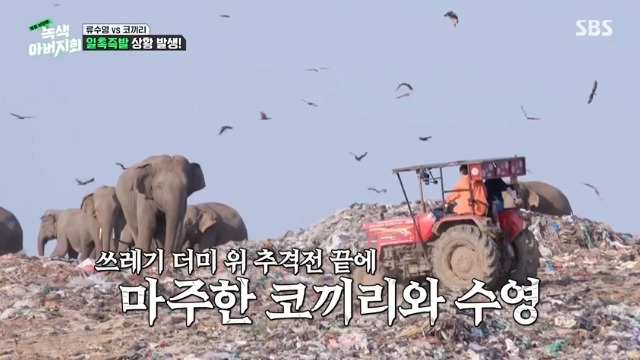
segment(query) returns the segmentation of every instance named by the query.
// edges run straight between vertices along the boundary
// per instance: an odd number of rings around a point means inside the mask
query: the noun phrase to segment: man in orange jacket
[[[446,204],[456,200],[456,205],[452,211],[458,215],[473,214],[480,216],[486,216],[488,210],[487,199],[487,190],[484,184],[481,180],[474,180],[469,183],[468,166],[466,165],[461,165],[460,168],[461,177],[455,184],[452,192],[446,197]],[[473,194],[473,202],[471,202],[471,194]],[[471,191],[469,191],[469,186],[471,186]]]

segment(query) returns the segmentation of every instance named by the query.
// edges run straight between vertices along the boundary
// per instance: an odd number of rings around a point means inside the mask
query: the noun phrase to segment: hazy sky
[[[639,233],[637,208],[638,156],[640,57],[640,4],[636,1],[491,2],[449,1],[314,1],[88,1],[32,1],[12,1],[0,15],[4,38],[0,101],[0,148],[3,163],[0,179],[0,204],[15,213],[23,226],[26,252],[35,254],[39,219],[45,209],[79,207],[82,197],[101,184],[114,185],[121,171],[113,162],[130,164],[154,154],[181,154],[202,165],[208,186],[190,197],[189,202],[219,201],[237,208],[246,220],[251,238],[279,237],[289,229],[304,227],[354,202],[401,202],[402,195],[390,168],[414,164],[484,157],[524,155],[532,172],[525,179],[548,181],[566,192],[577,215],[611,223],[616,230]],[[71,26],[72,37],[81,38],[81,23],[148,23],[155,34],[183,34],[189,43],[187,52],[100,52],[28,57],[28,44],[41,41],[39,32],[28,32],[28,26],[46,18]],[[575,37],[577,19],[613,19],[612,37]],[[411,97],[396,100],[394,90],[399,82],[409,82],[416,89]],[[461,17],[457,29],[442,14],[452,9]],[[580,182],[591,182],[601,188],[602,202]],[[585,104],[595,79],[600,84],[593,104]],[[96,182],[85,187],[76,185],[74,179],[96,177]],[[347,152],[370,152],[362,162],[356,162]],[[524,121],[519,105],[542,121]],[[14,120],[8,112],[38,116],[28,120]],[[371,186],[390,190],[381,196],[365,190]],[[406,184],[416,199],[415,178],[411,176]],[[218,136],[220,125],[234,125],[234,130]],[[305,72],[306,67],[331,67],[320,73]],[[274,120],[258,121],[260,110],[268,113]],[[454,169],[446,181],[451,186],[458,176]],[[433,135],[429,142],[418,142],[417,136]],[[304,105],[302,98],[318,103],[317,108]],[[436,195],[436,186],[426,194]]]

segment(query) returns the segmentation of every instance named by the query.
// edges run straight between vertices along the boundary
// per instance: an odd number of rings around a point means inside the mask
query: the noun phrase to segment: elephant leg
[[[129,250],[132,245],[134,245],[134,241],[133,236],[129,228],[127,227],[126,226],[122,232],[122,236],[119,239],[117,246],[117,251],[120,252],[125,252]]]
[[[128,230],[126,226],[126,223],[123,216],[119,216],[115,223],[115,226],[113,232],[113,237],[112,241],[113,251],[118,251],[120,244],[121,240],[125,236],[124,232]],[[133,242],[131,235],[127,235],[131,240],[129,243]]]
[[[96,247],[97,248],[95,244],[97,242],[91,241],[86,240],[81,242],[81,250],[80,261],[84,261],[85,259],[89,258],[91,253],[96,251]]]
[[[214,228],[210,230],[213,232],[214,245],[216,248],[231,241],[230,239],[231,239],[228,233],[224,231],[221,231],[220,227],[214,227]]]
[[[74,249],[70,246],[69,245],[67,254],[69,258],[70,259],[78,259],[79,253]]]
[[[134,240],[136,247],[141,249],[144,252],[149,252],[151,243],[156,227],[156,213],[153,208],[148,204],[144,203],[139,205],[137,212],[138,232]]]
[[[154,237],[150,245],[150,251],[153,252],[157,252],[157,250],[162,248],[162,243],[158,239]]]
[[[151,251],[155,251],[160,248],[164,248],[164,244],[166,244],[166,231],[165,220],[163,217],[161,220],[156,222],[156,229],[154,233],[152,242],[151,247]]]
[[[207,249],[214,248],[224,243],[224,240],[218,226],[213,226],[215,227],[210,228],[198,238],[195,240],[194,247],[197,246],[199,251],[203,251]]]
[[[182,252],[184,252],[188,249],[190,248],[196,250],[194,249],[194,245],[190,240],[186,240],[183,245],[182,248]]]
[[[57,238],[57,242],[55,250],[53,252],[50,256],[51,257],[63,258],[68,252],[70,248],[68,239],[65,237],[61,236]]]
[[[183,244],[182,247],[182,251],[184,252],[188,249],[192,249],[196,252],[198,252],[200,247],[197,241],[193,239],[185,239]]]

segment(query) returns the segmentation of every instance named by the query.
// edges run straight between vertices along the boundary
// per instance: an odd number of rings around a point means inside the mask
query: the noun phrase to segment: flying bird
[[[524,115],[527,120],[540,120],[540,118],[536,117],[532,117],[528,116],[528,115],[525,110],[523,106],[521,104],[521,111],[522,111]]]
[[[304,99],[302,99],[300,100],[304,102],[308,105],[317,107],[318,105],[312,102],[308,101]]]
[[[454,27],[456,27],[456,26],[459,21],[458,15],[454,12],[452,11],[448,11],[448,12],[444,14],[444,16],[450,18]]]
[[[270,116],[269,118],[265,112],[260,112],[260,120],[270,120],[271,118]]]
[[[600,198],[601,198],[600,193],[598,188],[590,184],[586,183],[581,183],[584,185],[594,190],[595,194]]]
[[[120,167],[121,167],[122,170],[126,170],[127,168],[121,163],[117,162],[114,164]]]
[[[52,5],[55,7],[61,6],[59,5],[61,4],[56,4],[58,3]]]
[[[36,118],[33,116],[22,116],[17,114],[11,113],[10,114],[18,119],[23,119]]]
[[[369,187],[368,190],[373,191],[379,194],[380,193],[385,193],[388,191],[385,189],[378,189],[371,187]]]
[[[429,136],[425,137],[418,137],[420,141],[427,141],[432,138],[432,136]]]
[[[365,152],[365,153],[361,155],[357,155],[351,152],[348,153],[352,155],[353,156],[354,156],[357,161],[361,161],[366,155],[367,157],[368,152]]]
[[[598,84],[597,80],[595,80],[593,85],[590,95],[589,94],[588,104],[592,103],[593,100],[595,95],[596,95],[596,91],[598,86]]]
[[[412,94],[408,92],[406,93],[405,93],[401,95],[394,97],[397,99],[399,99],[404,97],[408,97]]]
[[[222,14],[218,16],[222,17],[220,18],[230,18],[230,15]]]
[[[411,85],[407,83],[403,82],[404,83],[401,83],[397,86],[396,91],[400,89],[402,86],[406,86],[410,91],[413,91],[413,89]]]
[[[222,135],[226,130],[231,130],[234,128],[231,126],[225,125],[223,126],[222,126],[220,130],[218,135]]]
[[[85,181],[82,181],[76,178],[77,179],[75,179],[78,185],[86,185],[93,182],[96,179],[92,178]]]
[[[318,68],[310,68],[305,70],[307,71],[311,71],[318,72],[322,70],[328,70],[331,68],[325,67],[322,67]]]

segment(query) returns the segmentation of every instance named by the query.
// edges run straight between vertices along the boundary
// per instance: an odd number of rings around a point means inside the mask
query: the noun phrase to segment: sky
[[[6,34],[2,53],[0,103],[0,205],[16,214],[24,230],[24,249],[35,255],[39,220],[46,209],[79,208],[82,197],[100,185],[114,185],[121,171],[114,163],[132,164],[154,154],[181,154],[202,166],[208,186],[190,197],[189,203],[216,201],[235,207],[245,219],[251,239],[278,238],[290,229],[305,227],[355,202],[399,203],[404,200],[392,168],[424,163],[517,155],[526,156],[530,173],[523,179],[547,181],[566,193],[577,215],[611,224],[615,230],[640,233],[637,220],[638,138],[640,63],[640,25],[635,17],[640,11],[638,1],[592,1],[535,2],[405,1],[219,1],[180,2],[161,0],[90,2],[74,0],[12,1],[0,15],[0,25]],[[28,56],[28,44],[43,41],[27,27],[48,17],[56,24],[70,24],[72,38],[81,38],[83,23],[148,23],[153,34],[183,34],[187,40],[187,52],[79,52],[57,56]],[[612,37],[576,37],[576,19],[612,20]],[[398,83],[409,82],[415,90],[410,97],[395,99]],[[418,198],[415,180],[411,174],[405,183],[413,200]],[[442,15],[452,9],[461,20],[456,28]],[[593,104],[586,104],[594,79],[600,84]],[[446,183],[450,188],[458,176],[456,168],[446,172]],[[73,178],[96,178],[96,182],[78,187]],[[520,111],[520,105],[541,121],[526,121]],[[602,200],[581,182],[599,186]],[[36,119],[16,120],[8,114],[34,115]],[[367,187],[387,188],[387,194],[372,193]],[[357,163],[349,152],[369,154]],[[221,125],[232,125],[234,129],[218,136]],[[428,197],[436,197],[439,186],[426,189]],[[265,111],[273,120],[259,121],[259,111]],[[331,68],[317,73],[304,70],[315,67]],[[417,136],[434,136],[428,142],[419,142]],[[301,98],[318,103],[318,107],[307,106]]]

